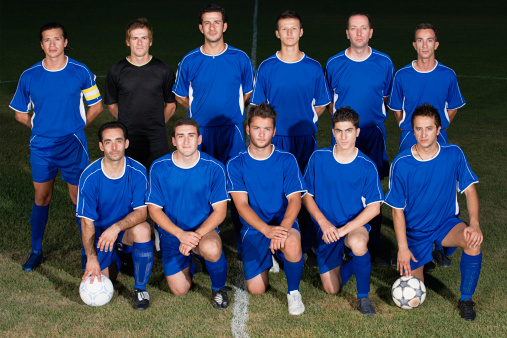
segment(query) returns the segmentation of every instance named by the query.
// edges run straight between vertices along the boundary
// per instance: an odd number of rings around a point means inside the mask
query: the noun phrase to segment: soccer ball
[[[81,282],[79,289],[80,296],[84,303],[91,306],[102,306],[108,303],[111,299],[114,293],[114,289],[111,281],[109,278],[102,274],[100,283],[96,277],[92,285],[90,284],[91,276],[87,278],[87,280]]]
[[[424,301],[426,297],[426,288],[423,282],[416,277],[413,276],[409,277],[403,276],[396,280],[392,287],[392,292],[391,292],[394,303],[398,306],[403,309],[412,309],[417,307],[421,305]]]

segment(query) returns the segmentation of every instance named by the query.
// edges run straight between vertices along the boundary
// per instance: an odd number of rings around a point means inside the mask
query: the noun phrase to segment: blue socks
[[[482,259],[482,253],[476,256],[471,256],[463,252],[462,254],[460,266],[461,276],[461,284],[460,286],[461,296],[460,300],[471,299],[475,291],[478,281],[481,269]]]
[[[30,219],[31,228],[32,250],[40,252],[42,251],[42,245],[43,235],[45,228],[48,219],[49,205],[43,206],[38,206],[34,202]]]
[[[225,258],[223,251],[218,261],[212,262],[205,260],[206,267],[210,276],[211,282],[211,290],[219,290],[225,286],[227,274],[227,262]]]
[[[297,290],[298,292],[300,283],[302,277],[304,260],[303,256],[299,262],[289,262],[286,258],[284,261],[284,269],[286,277],[288,289],[287,295],[292,291]]]
[[[133,251],[132,255],[134,266],[134,275],[135,283],[134,288],[141,290],[146,290],[146,286],[150,277],[154,261],[153,246],[153,242],[151,241],[143,243],[138,243],[134,242],[133,247]]]
[[[362,256],[354,256],[352,260],[354,273],[356,277],[357,293],[357,298],[363,298],[367,297],[370,290],[371,260],[370,254],[368,251]]]
[[[342,288],[347,283],[350,278],[354,273],[353,259],[349,261],[341,266],[340,272],[342,280]]]

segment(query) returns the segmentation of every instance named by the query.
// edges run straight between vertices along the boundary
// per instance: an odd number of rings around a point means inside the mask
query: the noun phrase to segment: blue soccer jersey
[[[397,71],[393,81],[393,84],[388,103],[388,107],[392,110],[397,111],[402,111],[403,115],[399,125],[402,130],[411,131],[413,130],[411,123],[412,115],[416,108],[425,103],[429,103],[439,112],[441,119],[442,129],[446,129],[449,125],[449,121],[448,110],[452,110],[457,109],[465,105],[465,101],[460,91],[457,81],[457,77],[453,70],[437,62],[435,68],[428,72],[420,72],[415,69],[412,63]]]
[[[417,159],[412,152],[412,149],[408,149],[399,154],[392,163],[390,175],[389,190],[385,198],[385,203],[396,209],[404,209],[405,220],[407,231],[433,231],[439,228],[446,220],[459,214],[459,208],[457,198],[457,190],[461,193],[471,185],[478,182],[478,178],[472,171],[463,152],[458,146],[451,144],[439,144],[440,149],[435,157],[429,160],[423,161]]]
[[[225,51],[218,55],[208,55],[203,53],[200,47],[187,54],[179,64],[173,91],[178,97],[189,97],[188,117],[195,119],[200,127],[210,127],[241,124],[244,120],[244,94],[251,93],[253,86],[253,69],[250,58],[242,50],[226,45]]]
[[[378,202],[383,202],[383,193],[376,166],[368,157],[358,150],[355,159],[348,163],[341,163],[337,161],[333,153],[334,146],[315,151],[310,159],[305,171],[304,178],[309,194],[313,196],[317,205],[328,221],[337,227],[341,227],[358,216],[368,204]]]
[[[384,122],[387,116],[383,97],[387,97],[391,91],[392,81],[394,73],[394,66],[389,56],[370,47],[371,51],[370,57],[362,61],[355,61],[351,59],[346,55],[346,51],[342,51],[329,59],[326,65],[326,79],[333,97],[334,111],[338,108],[345,106],[349,106],[357,112],[359,116],[359,127],[373,127]]]
[[[257,215],[266,223],[272,225],[279,225],[284,217],[288,202],[287,197],[292,194],[297,192],[306,193],[305,185],[295,158],[292,154],[276,149],[273,145],[273,150],[271,154],[268,158],[262,160],[258,160],[252,157],[247,149],[227,162],[227,189],[229,193],[234,192],[243,192],[247,193],[250,206]],[[246,221],[241,218],[242,223],[244,227],[253,228]]]
[[[290,63],[282,61],[276,54],[261,63],[256,73],[254,89],[251,100],[252,104],[258,105],[263,102],[268,102],[277,113],[276,134],[282,136],[305,136],[312,135],[317,132],[318,118],[314,107],[325,106],[330,103],[331,99],[322,68],[318,62],[305,55],[299,61]]]
[[[225,170],[222,164],[217,160],[204,153],[200,152],[200,159],[192,168],[180,168],[173,160],[173,153],[164,156],[153,162],[149,174],[149,185],[146,197],[146,203],[155,205],[163,209],[168,218],[177,226],[185,231],[191,231],[197,229],[213,212],[212,205],[220,202],[230,200],[226,188]],[[160,227],[159,231],[163,231],[169,236],[173,236]]]
[[[88,219],[94,222],[95,227],[107,228],[113,224],[121,220],[134,210],[139,208],[146,207],[145,202],[145,197],[147,186],[147,177],[146,170],[142,164],[128,157],[125,157],[125,170],[122,176],[118,178],[109,178],[102,167],[102,158],[89,165],[83,172],[80,178],[78,189],[77,216]]]
[[[95,82],[95,75],[83,64],[67,57],[67,63],[62,69],[55,71],[45,69],[42,61],[29,68],[21,75],[16,92],[9,106],[14,110],[23,113],[28,113],[33,107],[32,134],[47,137],[60,137],[73,134],[86,126],[86,112],[83,100],[85,98],[87,105],[93,105],[102,100]]]

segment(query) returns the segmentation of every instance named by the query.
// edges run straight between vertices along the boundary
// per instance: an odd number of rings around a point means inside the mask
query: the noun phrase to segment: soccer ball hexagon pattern
[[[403,309],[412,309],[417,307],[421,305],[424,301],[426,297],[426,288],[423,282],[416,277],[413,276],[409,277],[403,276],[396,280],[392,287],[392,292],[391,292],[394,303],[398,306]]]
[[[91,277],[88,277],[86,281],[81,282],[79,290],[80,296],[84,303],[91,306],[102,306],[108,303],[111,299],[114,293],[114,289],[112,283],[110,279],[104,275],[101,275],[101,282],[98,281],[98,278],[95,278],[94,282],[90,285]]]

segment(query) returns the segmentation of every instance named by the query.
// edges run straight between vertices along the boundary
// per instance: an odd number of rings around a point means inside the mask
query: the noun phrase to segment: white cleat
[[[305,310],[305,307],[302,301],[302,298],[300,293],[298,290],[294,290],[287,294],[288,304],[288,308],[289,314],[294,315],[298,315],[302,314]]]

